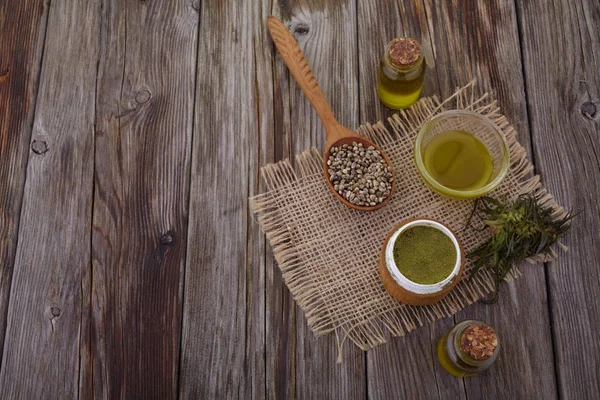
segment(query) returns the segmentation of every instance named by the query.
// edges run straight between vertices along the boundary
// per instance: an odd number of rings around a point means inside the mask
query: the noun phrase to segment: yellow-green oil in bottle
[[[479,189],[488,184],[493,172],[493,160],[484,144],[468,131],[452,130],[437,135],[426,145],[423,156],[425,168],[437,182],[450,189],[466,191]]]
[[[387,45],[385,54],[379,65],[377,92],[380,99],[387,107],[394,109],[403,109],[408,107],[417,101],[420,95],[423,83],[426,68],[426,64],[425,60],[422,56],[420,46],[414,39],[408,38],[396,38]]]
[[[449,344],[452,345],[448,341],[449,331],[439,340],[437,348],[437,353],[439,361],[441,365],[447,372],[456,377],[466,377],[474,375],[474,373],[470,373],[462,369],[458,366],[460,361],[456,355],[452,359],[450,355],[451,350],[447,348]]]

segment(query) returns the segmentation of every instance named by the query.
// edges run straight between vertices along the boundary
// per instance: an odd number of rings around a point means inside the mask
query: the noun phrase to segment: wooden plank
[[[84,366],[83,388],[96,398],[177,398],[183,275],[187,242],[188,202],[196,61],[198,14],[187,1],[151,2],[106,0],[102,9],[102,37],[96,100],[96,133],[92,249],[92,315],[90,344],[93,355]]]
[[[48,30],[32,137],[33,150],[28,163],[11,295],[8,311],[7,327],[0,379],[0,391],[5,398],[41,398],[45,397],[76,398],[79,390],[80,354],[87,352],[86,345],[80,338],[86,335],[89,321],[85,311],[90,293],[90,261],[93,154],[94,97],[99,39],[100,1],[78,1],[53,0],[49,11]]]
[[[344,364],[337,364],[338,348],[336,338],[332,335],[316,338],[307,325],[303,314],[298,307],[294,315],[288,307],[293,304],[285,285],[281,294],[280,272],[276,270],[274,284],[267,288],[267,305],[273,301],[282,306],[270,321],[275,328],[272,336],[267,336],[267,343],[273,335],[279,334],[276,358],[282,371],[276,371],[276,377],[267,376],[267,379],[275,379],[276,392],[271,397],[324,398],[366,398],[366,366],[363,352],[354,346],[346,345],[343,351]],[[304,52],[334,113],[342,124],[352,127],[358,127],[358,77],[356,45],[356,5],[354,1],[287,1],[273,3],[273,14],[283,20],[293,33]],[[280,109],[276,106],[276,135],[286,134],[278,149],[286,158],[313,146],[323,149],[325,134],[320,121],[294,80],[287,73],[284,67],[275,66],[283,69],[284,74],[278,74],[280,81],[275,83],[276,90],[275,101],[287,105],[282,109],[290,115],[279,114]],[[287,139],[287,123],[290,127],[290,139]],[[284,62],[277,55],[276,64]],[[267,335],[272,332],[268,328]]]
[[[14,3],[4,2],[0,5],[0,96],[0,358],[3,348],[9,297],[13,271],[22,201],[32,125],[38,87],[38,81],[48,10],[46,4],[38,1],[23,1]]]
[[[369,393],[376,398],[384,398],[398,392],[412,398],[427,393],[427,397],[478,398],[485,395],[529,397],[543,389],[544,396],[556,397],[548,312],[546,308],[545,278],[543,268],[529,266],[522,279],[504,288],[502,301],[497,306],[474,305],[458,313],[455,317],[439,321],[406,337],[394,340],[390,350],[382,346],[369,353]],[[365,21],[359,22],[359,26],[368,26],[368,20],[379,20],[376,42],[385,43],[398,34],[413,36],[420,41],[429,64],[423,95],[437,93],[448,97],[457,86],[465,84],[474,77],[497,98],[502,109],[520,133],[521,142],[528,147],[529,137],[523,87],[516,16],[513,2],[497,1],[492,4],[477,2],[457,6],[450,2],[436,3],[425,1],[406,5],[398,4],[399,9],[375,2],[365,3],[359,11],[359,19],[364,14]],[[483,319],[497,327],[502,337],[506,338],[501,359],[488,373],[461,381],[447,375],[435,359],[435,347],[443,332],[455,322],[469,318]],[[373,54],[371,43],[373,30],[364,34],[359,50],[361,62],[361,116],[371,122],[386,116],[389,112],[379,105],[375,90],[377,62],[382,54]],[[510,335],[518,324],[518,317],[530,321],[521,335]],[[409,354],[410,363],[400,363],[396,354]],[[511,384],[493,385],[498,382],[523,382],[518,385]],[[415,378],[413,370],[419,370],[419,376]]]
[[[283,282],[281,273],[274,259],[272,249],[268,245],[267,250],[267,263],[265,269],[265,303],[266,325],[265,331],[266,353],[266,366],[267,396],[271,399],[294,399],[296,395],[296,305],[289,291]],[[273,118],[274,156],[276,161],[293,157],[291,148],[292,136],[289,83],[292,77],[284,63],[279,60],[273,63]],[[281,17],[279,5],[275,5],[272,14]],[[270,45],[272,59],[277,57],[275,47]]]
[[[404,398],[465,398],[463,381],[450,377],[437,363],[435,350],[438,338],[455,323],[452,317],[422,328],[402,338],[391,339],[390,343],[378,347],[368,352],[368,382],[369,398],[380,399],[399,397]],[[377,72],[385,44],[395,37],[402,36],[413,37],[421,43],[423,53],[426,60],[434,60],[434,52],[428,19],[421,2],[384,2],[372,0],[358,3],[358,25],[363,28],[358,31],[359,44],[358,49],[360,77],[360,107],[361,123],[374,122],[383,120],[395,113],[380,102],[377,95]],[[439,93],[437,63],[428,61],[428,68],[421,96],[429,96]],[[366,29],[365,27],[374,26],[373,21],[377,21],[376,28]]]
[[[456,87],[467,82],[473,77],[496,98],[501,109],[518,131],[520,142],[529,150],[530,136],[528,127],[516,13],[514,2],[507,0],[497,0],[492,2],[466,2],[457,7],[447,2],[445,7],[427,3],[427,12],[430,17],[432,27],[437,27],[435,36],[436,62],[440,71],[447,70],[452,73],[438,75],[442,92],[449,93]],[[524,275],[512,284],[503,285],[500,302],[492,306],[478,303],[456,314],[455,320],[478,319],[488,322],[496,328],[502,341],[501,357],[491,370],[486,373],[464,380],[467,398],[493,397],[528,398],[535,397],[556,398],[556,390],[544,270],[542,266],[526,264],[523,269]]]
[[[598,244],[600,224],[599,200],[600,194],[600,68],[600,4],[596,1],[579,0],[575,1],[531,2],[518,2],[523,48],[527,92],[537,171],[542,175],[544,182],[560,203],[580,213],[563,243],[570,247],[569,252],[560,254],[558,260],[548,265],[549,297],[559,393],[561,398],[595,398],[600,391],[600,343],[597,334],[600,329],[600,300],[598,296],[600,253]]]
[[[266,377],[267,360],[266,321],[266,268],[273,268],[272,258],[267,258],[266,251],[267,243],[258,223],[253,217],[246,203],[247,232],[246,249],[246,274],[247,278],[246,289],[246,333],[245,364],[243,384],[240,397],[246,399],[263,399],[267,397],[267,386],[270,382]],[[261,166],[274,161],[273,106],[273,81],[271,41],[265,24],[266,18],[270,13],[269,2],[260,1],[260,6],[252,8],[252,17],[255,22],[249,27],[252,33],[252,48],[254,55],[253,100],[256,117],[254,130],[250,132],[248,143],[255,143],[249,150],[249,163],[247,167],[248,196],[253,196],[265,191],[265,184],[260,175]]]
[[[266,3],[259,7],[249,2],[228,1],[219,3],[202,1],[200,12],[199,53],[197,73],[196,119],[192,155],[192,172],[188,252],[185,282],[180,391],[181,398],[265,398],[265,291],[265,242],[250,214],[248,196],[257,193],[259,186],[259,166],[273,159],[271,48],[264,22],[268,12]]]

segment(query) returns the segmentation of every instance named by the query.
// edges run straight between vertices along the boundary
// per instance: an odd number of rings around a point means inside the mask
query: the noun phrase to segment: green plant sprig
[[[514,203],[508,204],[494,198],[486,196],[477,199],[467,225],[472,227],[471,222],[474,216],[480,219],[484,225],[483,230],[487,229],[491,230],[492,237],[466,256],[475,263],[469,275],[469,280],[473,278],[483,267],[492,273],[495,286],[491,298],[482,301],[488,304],[492,304],[498,301],[500,284],[516,263],[533,256],[541,254],[547,256],[552,255],[552,247],[569,229],[573,216],[570,212],[560,218],[553,218],[554,209],[544,205],[533,194],[519,196]]]

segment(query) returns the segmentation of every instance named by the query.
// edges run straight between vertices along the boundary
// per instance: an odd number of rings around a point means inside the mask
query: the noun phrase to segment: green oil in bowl
[[[423,162],[426,169],[435,181],[449,189],[463,191],[473,191],[484,187],[492,180],[493,168],[493,160],[485,145],[472,134],[466,131],[450,130],[434,137],[427,145],[423,153]]]

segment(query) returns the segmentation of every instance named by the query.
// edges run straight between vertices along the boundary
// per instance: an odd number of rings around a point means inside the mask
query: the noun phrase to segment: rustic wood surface
[[[524,69],[535,164],[547,187],[561,203],[568,205],[580,215],[564,242],[571,250],[556,261],[547,265],[547,283],[558,393],[562,398],[580,398],[597,397],[600,392],[600,342],[598,335],[600,324],[599,272],[600,258],[600,83],[600,2],[578,0],[566,2],[554,1],[551,7],[527,2],[518,5],[522,35]],[[542,33],[549,27],[556,27],[551,35]]]
[[[8,311],[0,377],[0,390],[4,398],[76,398],[79,393],[81,367],[90,357],[86,341],[90,310],[92,206],[94,155],[94,122],[96,77],[99,48],[100,18],[100,1],[81,1],[74,4],[65,0],[56,0],[50,4],[38,92],[24,187],[18,239],[9,301],[7,305]],[[17,68],[10,73],[20,73]]]
[[[463,398],[596,398],[600,390],[600,302],[598,298],[600,253],[600,3],[593,0],[535,2],[504,0],[489,1],[265,0],[255,2],[183,0],[164,2],[150,0],[34,1],[8,0],[0,3],[0,353],[0,398],[333,398]],[[492,94],[515,127],[544,182],[560,203],[580,213],[564,243],[571,249],[553,263],[523,267],[523,277],[504,286],[500,302],[493,306],[477,304],[366,353],[349,344],[343,348],[343,364],[336,364],[338,345],[334,335],[315,338],[286,288],[266,240],[249,211],[248,198],[264,189],[259,166],[288,157],[311,146],[324,147],[325,133],[319,119],[274,48],[266,27],[267,15],[275,15],[289,27],[306,56],[337,119],[350,128],[392,115],[378,100],[375,89],[377,63],[384,43],[402,34],[419,40],[429,65],[422,95],[447,95],[474,77]],[[479,318],[497,327],[502,343],[501,358],[487,373],[466,379],[451,378],[436,362],[436,343],[447,328],[465,318]]]
[[[267,44],[264,34],[267,13],[236,1],[227,1],[219,6],[216,2],[203,2],[198,10],[200,16],[194,133],[192,150],[188,248],[184,289],[183,330],[181,349],[180,394],[182,398],[259,398],[264,397],[264,339],[260,312],[264,307],[258,276],[263,274],[264,243],[257,245],[261,237],[252,225],[247,198],[255,189],[262,145],[260,123],[268,117],[267,104],[260,102],[260,94],[270,90],[270,79],[264,80],[264,60],[259,63],[255,56]],[[249,236],[256,241],[248,244]],[[260,64],[261,74],[255,72]]]
[[[93,355],[90,363],[83,365],[85,389],[92,390],[96,397],[121,398],[171,398],[177,395],[181,321],[182,289],[187,241],[189,181],[194,103],[198,16],[186,2],[148,2],[115,0],[102,2],[100,55],[97,77],[95,124],[95,159],[92,246],[92,304],[90,345]]]
[[[36,102],[41,59],[45,38],[48,7],[40,2],[21,2],[15,4],[10,13],[0,7],[0,69],[0,256],[0,353],[3,348],[9,297],[19,228],[20,215],[33,119]],[[29,16],[22,20],[25,15]]]

